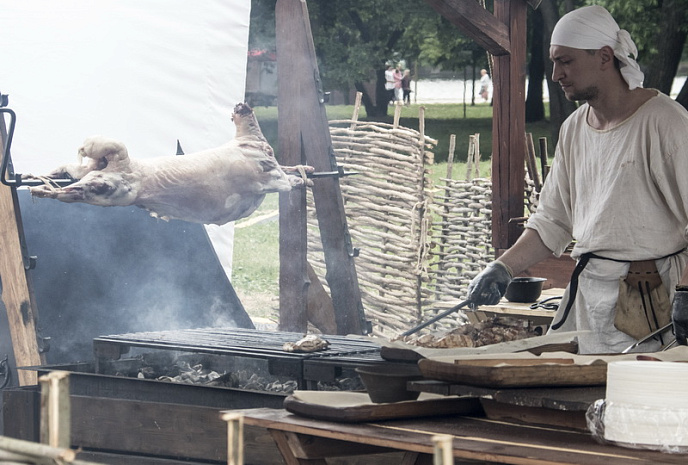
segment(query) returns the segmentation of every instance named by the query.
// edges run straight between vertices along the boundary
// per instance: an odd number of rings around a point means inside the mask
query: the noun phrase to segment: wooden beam
[[[0,271],[1,295],[7,314],[14,355],[17,366],[34,366],[42,364],[36,330],[36,309],[31,297],[28,273],[24,265],[18,220],[18,204],[15,188],[2,184],[0,188]],[[28,370],[18,370],[18,377],[20,385],[32,385],[37,383],[37,376],[35,372]]]
[[[280,264],[279,285],[280,307],[280,330],[305,333],[307,329],[307,295],[309,284],[307,273],[307,244],[306,189],[296,189],[286,193],[279,193],[279,228],[280,232],[279,249]],[[279,0],[276,5],[276,35],[278,75],[289,76],[289,79],[278,79],[278,96],[288,96],[278,99],[278,124],[279,162],[285,166],[305,164],[301,135],[299,96],[300,96],[302,79],[296,78],[306,64],[306,54],[302,51],[306,48],[304,35],[293,32],[294,25],[302,23],[301,10]]]
[[[279,25],[277,32],[278,58],[278,65],[292,59],[294,64],[288,66],[291,73],[278,67],[279,81],[293,81],[292,87],[280,83],[278,99],[278,112],[286,111],[293,120],[293,134],[287,135],[294,150],[297,144],[294,138],[300,138],[300,147],[306,162],[318,171],[334,171],[337,167],[331,140],[324,99],[315,53],[308,12],[305,0],[277,0],[276,15]],[[317,178],[312,189],[327,269],[326,276],[329,285],[334,307],[338,334],[362,334],[366,331],[360,292],[338,178]],[[278,57],[288,49],[291,55]],[[280,216],[292,214],[288,211],[280,211]],[[305,312],[306,307],[302,306],[298,310]],[[280,152],[284,149],[280,138]],[[280,256],[282,261],[290,258]],[[300,286],[299,278],[294,281]],[[283,93],[288,88],[292,91]],[[280,115],[279,122],[284,120]],[[284,134],[280,128],[280,135]]]
[[[511,246],[521,234],[521,230],[516,222],[510,224],[510,219],[522,217],[524,213],[525,110],[526,31],[527,4],[524,0],[494,0],[494,16],[508,27],[511,46],[511,54],[495,57],[493,75],[494,96],[493,101],[492,203],[493,217],[492,222],[493,242],[494,247],[505,249]]]
[[[429,4],[445,18],[455,25],[478,44],[491,54],[496,56],[510,54],[512,45],[507,25],[494,16],[480,5],[476,0],[425,0]],[[504,0],[496,0],[496,3]]]

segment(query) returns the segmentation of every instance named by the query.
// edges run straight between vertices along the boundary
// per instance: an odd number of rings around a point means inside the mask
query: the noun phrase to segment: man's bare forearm
[[[513,246],[497,259],[502,262],[510,268],[514,276],[516,276],[531,266],[553,255],[553,253],[544,243],[537,232],[532,229],[526,229]],[[688,274],[684,272],[684,277],[688,282]]]

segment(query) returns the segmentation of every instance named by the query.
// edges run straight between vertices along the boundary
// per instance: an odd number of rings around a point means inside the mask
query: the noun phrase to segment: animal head
[[[125,145],[119,141],[101,136],[93,136],[86,139],[78,151],[78,155],[80,159],[87,158],[95,160],[97,166],[93,169],[102,170],[110,166],[120,165],[123,163],[128,163],[129,158],[127,149]]]

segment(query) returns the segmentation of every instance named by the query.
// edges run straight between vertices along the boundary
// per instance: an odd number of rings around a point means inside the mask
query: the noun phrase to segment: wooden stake
[[[41,385],[41,407],[40,430],[40,439],[41,443],[54,447],[69,448],[70,444],[71,420],[71,415],[69,391],[69,373],[62,371],[56,371],[40,377],[39,381]]]
[[[395,107],[393,127],[396,129],[399,127],[399,123],[400,119],[402,105],[397,102],[395,102]]]
[[[228,451],[227,455],[228,459],[228,465],[244,465],[243,425],[244,419],[242,414],[230,412],[222,415],[222,419],[228,423]]]
[[[548,161],[549,157],[548,153],[547,138],[545,137],[539,137],[540,158],[542,175],[542,180],[543,185],[549,172],[549,168]]]
[[[534,186],[536,192],[540,192],[541,186],[539,175],[537,169],[537,165],[535,152],[533,140],[531,133],[526,133],[526,158],[528,171],[533,182]]]
[[[447,170],[446,178],[450,179],[454,178],[452,173],[453,167],[453,162],[455,150],[456,142],[456,135],[451,133],[450,138],[448,157]]]
[[[433,465],[453,465],[454,462],[453,457],[453,435],[436,435],[431,438],[434,444],[434,456]]]
[[[469,140],[467,156],[467,163],[465,180],[469,182],[472,178],[472,175],[474,158],[475,142],[474,144],[475,135],[470,135]]]
[[[351,127],[352,131],[355,127],[359,117],[359,114],[362,102],[362,92],[358,92],[356,93],[354,109],[352,116],[352,121],[354,121],[354,123],[352,123]]]
[[[481,156],[480,149],[480,133],[476,133],[473,140],[474,146],[473,152],[474,162],[473,160],[474,168],[474,178],[480,178],[480,160]]]

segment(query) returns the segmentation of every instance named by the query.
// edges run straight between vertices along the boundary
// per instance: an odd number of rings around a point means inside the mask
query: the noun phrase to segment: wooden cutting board
[[[459,360],[452,362],[441,361],[429,359],[423,359],[418,362],[419,367],[424,377],[428,379],[433,379],[455,383],[489,387],[533,387],[556,386],[587,386],[604,385],[606,381],[607,364],[602,361],[597,361],[590,364],[575,364],[573,359],[497,359]]]
[[[336,391],[324,391],[318,393],[318,401],[309,401],[300,399],[293,395],[286,398],[284,402],[284,408],[291,413],[315,419],[339,422],[366,422],[415,417],[424,417],[450,415],[471,416],[484,416],[484,412],[479,399],[474,397],[439,396],[423,393],[418,400],[377,404],[371,402],[367,393]]]

